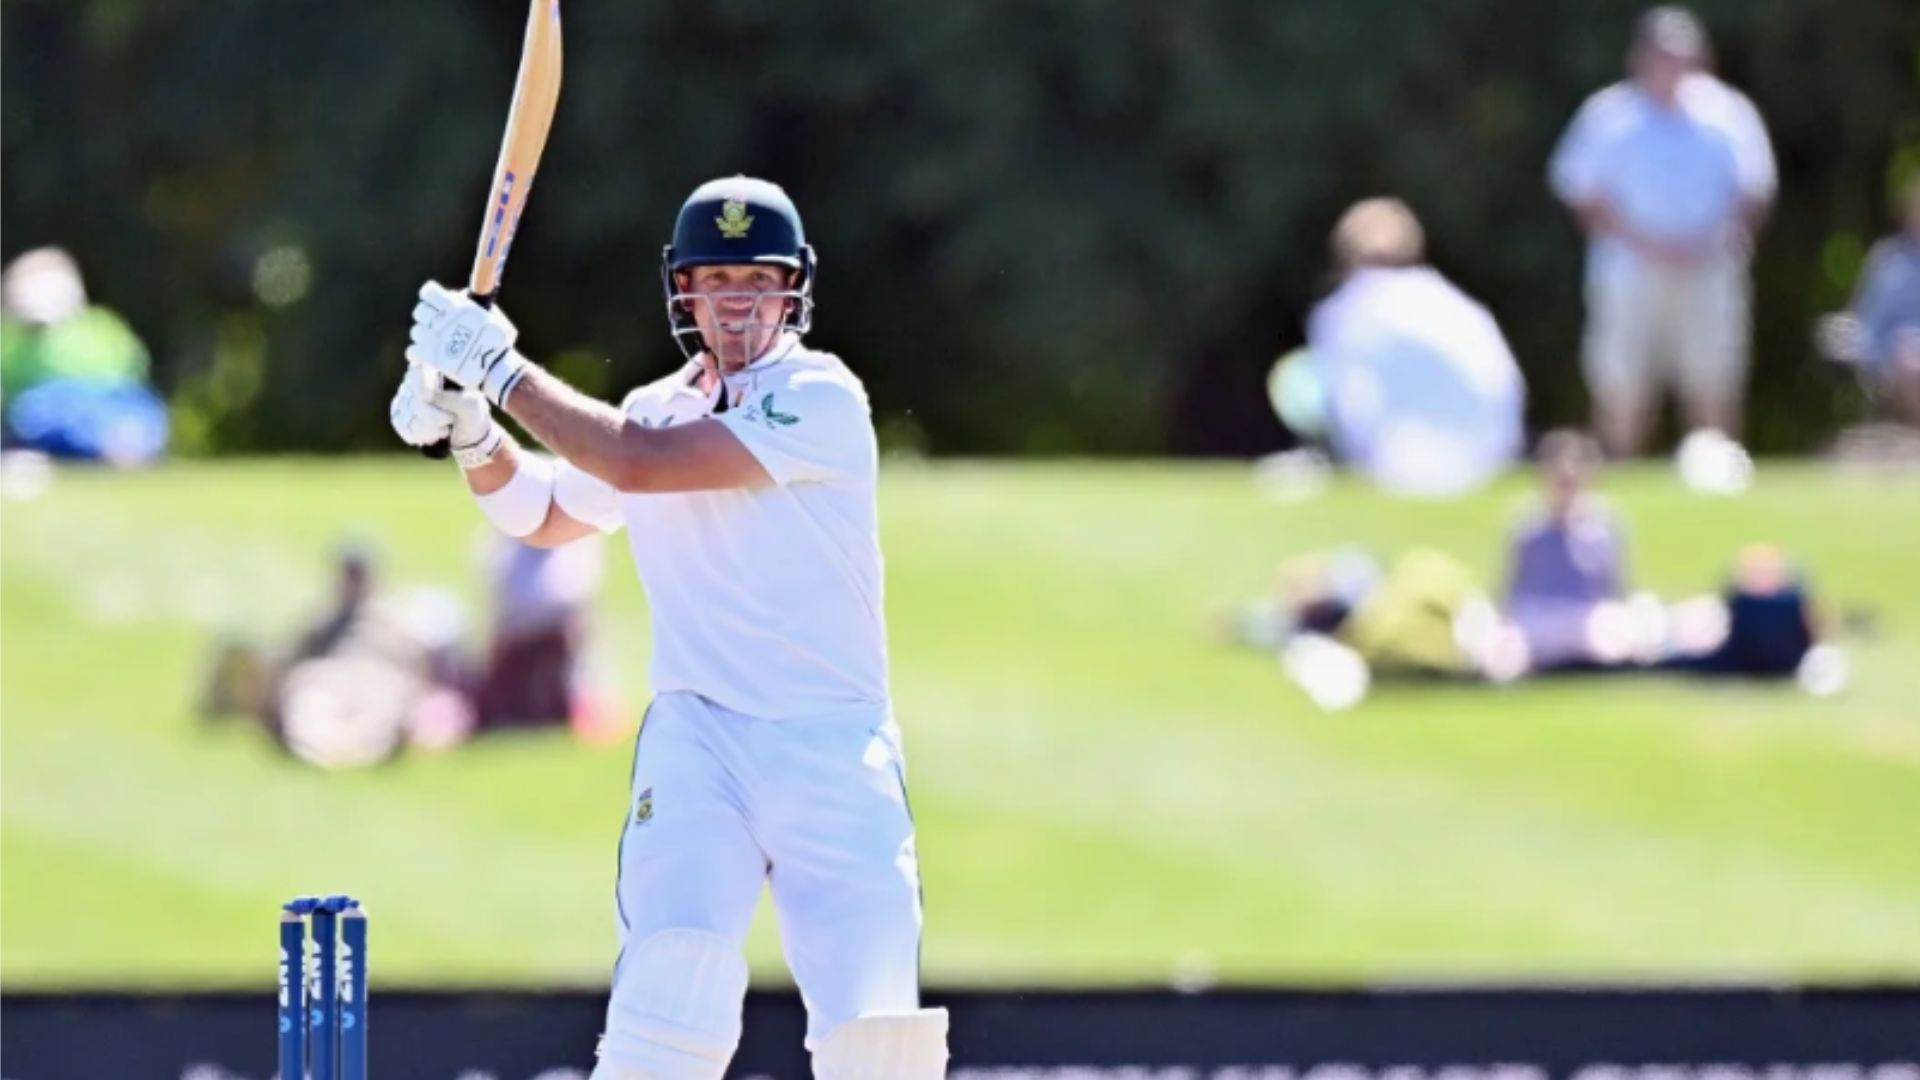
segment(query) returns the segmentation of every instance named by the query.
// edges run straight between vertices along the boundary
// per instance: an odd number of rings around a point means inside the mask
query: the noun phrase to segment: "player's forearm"
[[[546,447],[577,468],[621,490],[635,470],[640,449],[637,429],[618,408],[579,392],[549,372],[533,365],[513,388],[504,406],[507,412]]]
[[[546,446],[573,467],[624,493],[701,491],[761,487],[773,482],[764,465],[725,425],[711,418],[664,428],[647,427],[630,420],[622,411],[578,392],[553,375],[530,365],[506,398],[505,409]]]

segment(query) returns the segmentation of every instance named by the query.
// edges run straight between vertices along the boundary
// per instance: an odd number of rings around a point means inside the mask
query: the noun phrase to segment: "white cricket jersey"
[[[1557,147],[1550,166],[1551,187],[1563,200],[1574,203],[1603,197],[1626,222],[1649,235],[1680,242],[1713,237],[1733,222],[1743,198],[1770,200],[1776,189],[1775,165],[1765,126],[1747,96],[1708,74],[1685,76],[1678,89],[1674,108],[1662,105],[1629,80],[1596,92],[1584,103]],[[1591,247],[1589,271],[1603,273],[1630,258],[1630,252],[1616,240],[1601,238]]]
[[[836,356],[806,348],[790,334],[749,367],[724,377],[727,409],[716,413],[719,398],[696,387],[697,363],[630,393],[622,408],[641,425],[661,427],[713,416],[737,436],[775,482],[769,488],[627,495],[563,462],[558,469],[554,498],[564,513],[608,532],[624,525],[651,610],[653,635],[652,686],[655,693],[689,691],[747,716],[775,719],[837,713],[865,706],[886,708],[888,693],[881,558],[876,513],[877,446],[864,386]]]

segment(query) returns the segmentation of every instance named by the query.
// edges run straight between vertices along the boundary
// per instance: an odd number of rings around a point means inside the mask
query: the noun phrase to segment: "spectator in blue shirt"
[[[1865,380],[1907,423],[1920,425],[1920,176],[1907,186],[1903,199],[1902,230],[1879,241],[1870,251],[1847,312],[1824,321],[1819,334],[1821,347],[1834,360],[1858,364]]]

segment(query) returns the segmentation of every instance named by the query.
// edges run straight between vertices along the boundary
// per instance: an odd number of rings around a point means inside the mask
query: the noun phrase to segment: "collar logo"
[[[723,202],[720,216],[715,219],[716,224],[723,237],[729,239],[742,239],[746,237],[754,221],[754,217],[747,213],[747,204],[739,199],[728,199]]]

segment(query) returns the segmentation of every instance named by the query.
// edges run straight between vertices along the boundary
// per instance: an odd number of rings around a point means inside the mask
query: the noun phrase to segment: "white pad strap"
[[[748,982],[748,969],[737,944],[721,936],[698,930],[667,930],[650,935],[622,959],[609,1007],[607,1030],[600,1044],[601,1070],[594,1075],[646,1077],[650,1080],[721,1080],[737,1046],[742,1026],[741,1009]]]
[[[923,1009],[910,1012],[863,1015],[834,1029],[813,1052],[815,1080],[942,1080],[946,1076],[948,1017],[946,1009]]]
[[[551,508],[554,483],[553,467],[546,459],[530,454],[521,454],[514,476],[502,487],[487,495],[476,496],[476,500],[488,520],[501,532],[512,537],[524,537],[533,533],[545,522]]]

